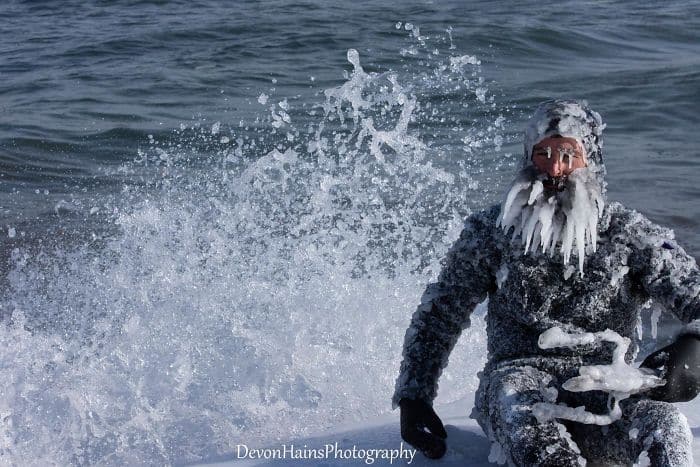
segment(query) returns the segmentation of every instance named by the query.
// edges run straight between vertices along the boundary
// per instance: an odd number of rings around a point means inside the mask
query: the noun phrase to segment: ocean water
[[[7,2],[0,6],[0,360],[0,463],[27,465],[181,464],[229,452],[238,441],[256,445],[303,436],[389,410],[404,332],[425,283],[433,277],[465,214],[499,200],[521,156],[521,128],[538,102],[550,97],[584,97],[607,123],[605,146],[609,196],[672,228],[691,255],[700,252],[698,189],[700,159],[697,109],[700,102],[700,2],[663,2],[638,5],[609,2],[561,2],[549,10],[534,2],[353,2],[347,6],[321,0],[301,2]],[[455,401],[472,392],[486,351],[480,314],[463,337],[441,382],[440,401]]]

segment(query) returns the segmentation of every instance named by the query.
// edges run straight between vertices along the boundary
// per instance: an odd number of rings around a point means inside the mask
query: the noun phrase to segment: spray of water
[[[224,123],[185,125],[164,139],[151,138],[134,162],[118,168],[119,176],[143,179],[147,183],[126,185],[109,218],[114,235],[82,246],[13,250],[2,307],[4,319],[0,324],[0,420],[0,456],[21,465],[77,464],[132,465],[191,461],[233,450],[237,442],[257,445],[304,435],[389,410],[405,329],[426,282],[436,275],[442,255],[459,232],[464,215],[501,190],[490,183],[500,168],[503,121],[481,77],[477,58],[456,55],[452,41],[424,36],[412,25],[410,53],[404,70],[366,73],[356,50],[347,52],[352,69],[340,86],[324,90],[316,104],[292,102],[262,93],[258,101],[269,112],[250,125]],[[475,389],[474,375],[482,364],[458,349],[443,379],[441,398],[454,400]],[[484,355],[482,333],[468,331],[461,344]]]

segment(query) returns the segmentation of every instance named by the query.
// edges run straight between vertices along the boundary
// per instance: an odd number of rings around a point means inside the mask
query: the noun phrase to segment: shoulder
[[[466,218],[459,238],[452,245],[443,261],[443,280],[472,285],[483,279],[483,284],[486,288],[492,279],[494,265],[498,264],[500,253],[495,240],[496,224],[499,211],[499,206],[493,206],[473,213]],[[449,280],[444,278],[449,276]]]
[[[461,230],[460,240],[472,239],[476,238],[485,239],[492,236],[497,226],[497,221],[500,210],[500,205],[494,205],[487,208],[474,212],[465,219]]]
[[[465,228],[470,227],[484,228],[487,229],[495,228],[497,224],[497,220],[500,212],[500,205],[496,204],[476,212],[467,217],[465,221]]]
[[[459,238],[454,245],[453,250],[492,250],[494,245],[494,234],[497,230],[497,221],[500,210],[500,205],[494,205],[482,210],[474,212],[465,219]]]
[[[639,248],[653,247],[657,248],[660,247],[670,249],[676,248],[675,234],[672,229],[657,224],[648,219],[645,215],[633,209],[628,208],[617,202],[612,202],[606,208],[605,216],[609,223],[607,229],[611,238],[623,241]]]

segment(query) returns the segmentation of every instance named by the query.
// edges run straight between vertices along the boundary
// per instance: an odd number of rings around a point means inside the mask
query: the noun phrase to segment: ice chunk
[[[567,265],[564,271],[564,280],[568,280],[572,275],[575,270],[575,268],[571,265]]]
[[[558,327],[553,327],[541,334],[538,340],[539,348],[548,349],[559,347],[567,347],[608,342],[616,344],[611,365],[600,365],[580,366],[579,376],[568,379],[562,386],[565,390],[573,392],[583,392],[597,390],[608,392],[610,413],[605,415],[592,414],[583,407],[572,408],[567,406],[548,403],[538,403],[533,405],[533,413],[540,423],[556,417],[588,424],[607,425],[621,418],[619,402],[633,394],[665,384],[665,381],[656,376],[653,371],[644,368],[638,369],[627,364],[624,358],[631,340],[609,329],[595,333],[567,333]]]
[[[613,271],[611,278],[611,285],[613,286],[617,286],[619,282],[629,271],[629,267],[627,266],[622,266],[622,267]]]
[[[561,437],[566,440],[567,443],[572,450],[580,455],[580,450],[576,443],[573,440],[569,432],[567,431],[565,426],[560,423],[555,423],[557,429]]]
[[[496,463],[500,465],[506,464],[507,458],[505,453],[501,445],[497,441],[492,441],[490,452],[488,457],[488,461],[492,463]]]
[[[596,341],[595,335],[591,333],[572,334],[566,333],[559,327],[554,327],[549,329],[540,335],[538,341],[538,346],[543,349],[550,349],[558,347],[571,347],[588,344],[592,343]]]
[[[653,339],[657,338],[658,325],[659,319],[661,315],[661,309],[657,307],[653,311],[652,309],[651,318],[651,334]]]
[[[500,288],[504,281],[507,279],[509,272],[508,268],[506,263],[502,263],[500,267],[496,274],[497,286]]]
[[[651,465],[651,462],[649,458],[648,453],[645,449],[640,454],[637,460],[638,461],[632,465],[635,467],[647,467]]]

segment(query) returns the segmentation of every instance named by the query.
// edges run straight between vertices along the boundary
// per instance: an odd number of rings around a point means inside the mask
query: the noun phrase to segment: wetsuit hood
[[[548,137],[556,135],[575,138],[582,144],[585,149],[589,166],[594,165],[602,167],[603,163],[602,146],[603,146],[602,133],[605,126],[599,114],[589,108],[587,102],[583,100],[571,100],[557,99],[543,102],[537,109],[527,125],[524,137],[524,166],[532,165],[532,150],[534,145]]]

